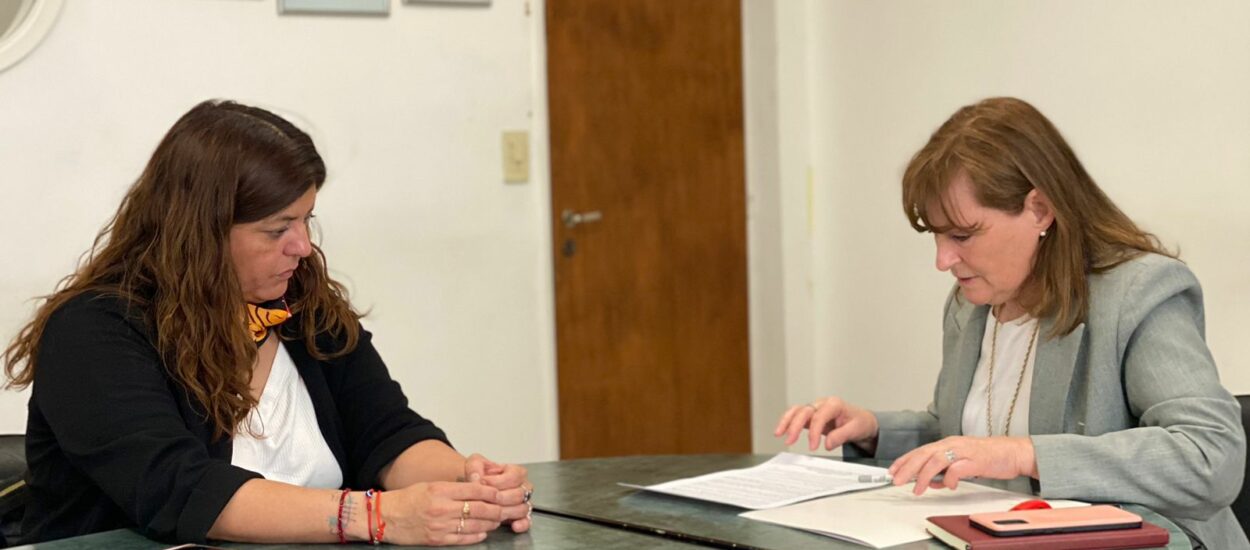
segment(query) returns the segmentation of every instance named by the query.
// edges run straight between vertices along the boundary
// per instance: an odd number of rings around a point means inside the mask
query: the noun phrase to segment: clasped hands
[[[889,469],[895,486],[915,481],[913,492],[917,495],[923,494],[927,488],[956,488],[960,480],[977,477],[996,479],[1011,479],[1021,476],[1038,477],[1033,445],[1029,437],[985,437],[951,436],[913,449],[893,462]],[[782,415],[774,432],[775,437],[785,436],[786,446],[795,444],[804,429],[808,431],[809,451],[820,448],[822,437],[824,449],[829,450],[850,442],[871,454],[875,454],[879,429],[877,418],[872,412],[848,403],[837,397],[826,397],[813,402],[792,406]],[[941,473],[942,480],[934,480]]]
[[[386,492],[387,498],[397,500],[395,511],[405,510],[409,512],[395,514],[387,513],[388,533],[396,533],[396,537],[387,536],[387,541],[403,544],[440,545],[466,545],[481,542],[489,533],[503,524],[510,524],[512,532],[521,533],[530,529],[532,506],[529,501],[534,487],[528,482],[526,468],[511,464],[498,464],[474,453],[464,461],[464,477],[454,482],[435,482],[421,483],[396,491]]]

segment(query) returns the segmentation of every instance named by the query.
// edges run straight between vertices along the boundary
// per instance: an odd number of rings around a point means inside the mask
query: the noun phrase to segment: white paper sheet
[[[925,519],[930,516],[1006,511],[1016,504],[1034,497],[962,481],[957,490],[930,489],[918,497],[912,494],[912,484],[845,495],[834,496],[774,509],[746,512],[741,517],[810,531],[855,543],[880,548],[924,540],[931,537],[924,531]],[[1065,500],[1050,500],[1051,506],[1056,508],[1088,505],[1081,502]]]
[[[781,453],[763,464],[750,468],[724,471],[647,486],[642,486],[620,483],[625,486],[656,492],[731,505],[756,510],[779,507],[814,498],[883,486],[888,482],[882,480],[862,481],[863,477],[882,478],[888,475],[888,469],[790,453]]]

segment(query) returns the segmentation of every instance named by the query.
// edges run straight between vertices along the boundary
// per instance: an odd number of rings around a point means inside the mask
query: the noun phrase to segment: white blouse
[[[246,418],[252,431],[241,430],[233,438],[232,464],[261,474],[267,479],[311,488],[340,488],[343,482],[342,472],[320,429],[308,390],[284,346],[279,342],[272,368],[258,405]],[[250,433],[257,433],[261,438],[253,437]]]
[[[991,308],[983,337],[980,356],[963,412],[962,421],[962,433],[969,436],[987,436],[986,416],[987,412],[987,387],[989,383],[989,366],[994,337],[994,326],[998,324],[996,363],[994,367],[993,378],[991,419],[993,426],[993,435],[1004,435],[1013,396],[1019,383],[1019,393],[1011,418],[1009,436],[1029,436],[1029,409],[1033,368],[1036,358],[1037,348],[1043,335],[1038,334],[1029,354],[1030,341],[1038,325],[1038,319],[1028,315],[1003,323],[998,322]],[[1026,365],[1025,360],[1026,352],[1029,358]]]

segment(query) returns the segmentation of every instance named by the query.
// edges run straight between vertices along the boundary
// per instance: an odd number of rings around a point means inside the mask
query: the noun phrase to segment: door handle
[[[567,228],[571,229],[580,224],[596,222],[601,221],[603,217],[601,211],[596,211],[576,212],[570,209],[566,209],[561,212],[561,219]]]

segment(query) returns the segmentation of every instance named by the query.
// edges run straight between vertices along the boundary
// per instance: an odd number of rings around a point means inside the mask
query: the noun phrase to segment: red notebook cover
[[[926,531],[949,546],[963,550],[1088,550],[1097,549],[1104,550],[1161,547],[1169,544],[1169,532],[1158,525],[1143,521],[1141,528],[1092,531],[1024,536],[996,537],[978,529],[969,522],[968,515],[930,516],[926,521]]]

